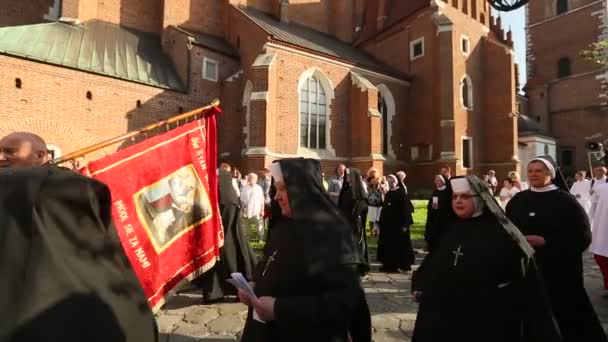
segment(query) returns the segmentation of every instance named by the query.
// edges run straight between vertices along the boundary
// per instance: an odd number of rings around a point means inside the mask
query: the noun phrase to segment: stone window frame
[[[559,59],[557,65],[557,79],[560,79],[568,77],[572,75],[572,63],[570,58],[565,56],[560,58]]]
[[[424,37],[420,37],[416,39],[412,41],[411,41],[409,46],[410,48],[410,61],[411,61],[424,57],[425,53],[425,39]],[[415,48],[417,44],[421,44],[421,51],[420,55],[415,55]]]
[[[202,69],[202,77],[205,81],[206,80],[214,82],[217,82],[219,78],[219,62],[213,59],[206,57],[203,58]],[[212,77],[208,75],[207,71],[207,67],[208,63],[215,66],[215,77]]]
[[[253,87],[253,83],[249,80],[248,80],[245,85],[243,92],[242,107],[245,107],[245,125],[243,128],[243,133],[245,136],[245,147],[244,151],[250,147],[251,141],[251,126],[250,128],[251,120],[251,99]]]
[[[461,165],[463,169],[469,170],[474,168],[474,140],[472,136],[461,136],[461,149],[460,153],[461,157]],[[465,141],[469,141],[469,153],[470,165],[466,166],[465,165],[464,143]]]
[[[297,127],[297,137],[298,155],[311,158],[328,158],[335,157],[335,151],[332,144],[331,134],[332,120],[331,104],[335,97],[335,89],[331,81],[319,68],[313,67],[303,72],[299,78],[296,91],[298,96]],[[326,130],[325,134],[326,140],[324,149],[315,149],[306,147],[301,145],[301,90],[304,84],[309,78],[314,76],[318,80],[319,84],[324,89],[326,100]]]
[[[471,49],[470,38],[467,36],[462,34],[460,42],[461,52],[462,52],[464,56],[469,56]],[[465,46],[465,41],[466,43],[466,49],[464,48]]]
[[[472,80],[469,75],[465,74],[461,79],[459,85],[460,103],[463,109],[471,111],[474,109],[474,86]],[[467,97],[465,102],[463,86],[467,85]],[[468,106],[464,103],[467,102]]]
[[[555,5],[556,3],[556,15],[559,15],[567,13],[570,9],[569,2],[568,0],[556,0]]]
[[[387,145],[387,154],[382,154],[396,160],[396,155],[391,143],[393,135],[393,128],[394,120],[396,113],[396,104],[395,99],[389,87],[385,84],[381,84],[377,86],[378,90],[378,95],[379,99],[382,98],[385,100],[387,112]],[[381,144],[382,148],[381,151],[384,152],[384,146],[383,142],[384,138],[383,126],[381,126]]]

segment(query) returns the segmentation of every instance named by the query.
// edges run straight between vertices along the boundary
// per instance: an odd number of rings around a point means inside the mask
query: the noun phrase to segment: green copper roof
[[[136,31],[101,21],[95,20],[76,25],[58,22],[29,25],[5,27],[0,27],[0,54],[9,55],[112,77],[163,88],[184,91],[184,87],[177,75],[170,59],[162,53],[159,36]]]

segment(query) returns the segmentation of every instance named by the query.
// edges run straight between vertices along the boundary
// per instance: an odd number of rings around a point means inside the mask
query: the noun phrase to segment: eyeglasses
[[[452,200],[457,200],[460,198],[464,200],[466,200],[470,199],[474,197],[479,197],[479,195],[465,194],[453,194],[452,196]]]

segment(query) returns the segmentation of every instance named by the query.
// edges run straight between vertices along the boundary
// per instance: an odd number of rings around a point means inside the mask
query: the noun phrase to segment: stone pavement
[[[178,295],[172,298],[158,315],[158,321],[162,336],[161,342],[204,342],[237,341],[246,316],[246,307],[239,303],[226,303],[211,305],[201,305],[201,295],[195,292]],[[416,315],[417,306],[409,297],[410,279],[410,274],[386,274],[373,271],[364,282],[365,289],[372,314],[373,340],[377,342],[410,341]],[[608,330],[608,297],[602,297],[607,292],[603,290],[601,275],[591,255],[585,254],[585,279],[588,292],[605,329]],[[377,271],[377,265],[373,268]]]

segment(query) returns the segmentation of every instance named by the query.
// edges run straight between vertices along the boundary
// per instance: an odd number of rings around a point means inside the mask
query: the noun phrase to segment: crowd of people
[[[551,158],[537,157],[526,166],[528,190],[515,174],[511,177],[499,202],[494,196],[498,186],[494,173],[491,177],[453,176],[447,167],[434,177],[435,189],[430,200],[425,236],[429,252],[413,275],[411,293],[419,305],[412,342],[460,341],[542,342],[604,342],[608,341],[584,287],[582,258],[589,245],[606,277],[608,268],[607,238],[608,194],[604,169],[598,170],[594,181],[589,181],[590,206],[588,214],[580,201],[586,185],[573,186],[572,194],[554,185],[560,171]],[[297,158],[274,161],[259,179],[250,173],[245,182],[235,181],[228,163],[218,168],[220,207],[225,236],[221,262],[196,280],[206,298],[222,298],[226,293],[226,273],[243,272],[257,296],[253,297],[241,289],[236,292],[238,299],[249,307],[241,342],[295,341],[370,342],[372,330],[370,313],[361,279],[369,270],[366,224],[379,236],[377,257],[385,272],[410,271],[415,260],[410,238],[413,208],[402,171],[384,178],[372,168],[365,177],[359,169],[338,165],[335,175],[325,182],[318,160]],[[44,141],[31,133],[18,133],[0,139],[0,203],[4,203],[0,215],[0,269],[4,279],[0,301],[0,341],[159,341],[154,320],[131,268],[126,265],[109,216],[110,192],[103,184],[48,164]],[[266,243],[260,260],[250,248],[242,221],[249,221]],[[96,193],[95,208],[74,207],[75,213],[61,205]],[[89,190],[80,194],[67,194],[65,184],[71,182],[85,183]],[[61,322],[70,321],[75,329],[64,329]],[[97,229],[81,231],[85,221]],[[65,299],[65,293],[81,295]],[[592,235],[589,216],[594,228]]]

